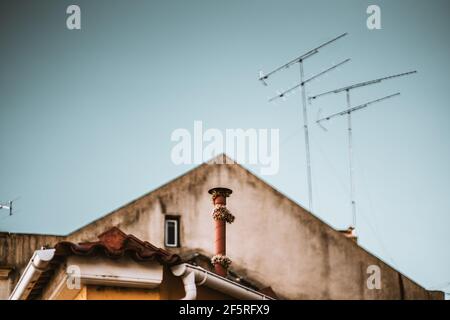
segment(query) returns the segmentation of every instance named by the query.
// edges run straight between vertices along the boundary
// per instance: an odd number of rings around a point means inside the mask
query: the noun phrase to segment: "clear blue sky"
[[[206,128],[279,128],[282,142],[280,174],[263,178],[300,204],[308,205],[304,162],[304,150],[298,94],[279,104],[268,104],[267,99],[278,89],[285,89],[298,82],[298,68],[288,69],[274,79],[268,88],[256,81],[259,69],[268,70],[343,32],[350,35],[306,62],[305,71],[308,76],[350,56],[351,63],[310,86],[309,94],[394,73],[417,69],[418,74],[354,92],[352,99],[355,104],[400,91],[402,96],[354,114],[355,163],[360,244],[424,286],[441,287],[450,282],[449,228],[450,224],[450,110],[449,18],[450,1],[255,1],[15,1],[0,3],[0,201],[17,198],[17,214],[9,218],[6,211],[0,211],[0,231],[65,234],[178,176],[194,166],[175,166],[170,159],[170,133],[177,128],[192,129],[194,120],[202,120]],[[350,222],[346,119],[336,119],[325,133],[311,122],[315,214],[336,228],[345,228]],[[315,119],[319,105],[325,114],[341,110],[345,105],[345,96],[333,96],[310,108],[310,119]],[[74,3],[80,5],[82,12],[82,31],[66,30],[66,6]],[[367,30],[366,9],[370,3],[381,6],[382,30]]]

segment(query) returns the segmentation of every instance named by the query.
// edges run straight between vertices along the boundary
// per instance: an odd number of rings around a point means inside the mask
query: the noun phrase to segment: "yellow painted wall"
[[[151,289],[116,287],[109,286],[91,285],[83,286],[79,293],[74,299],[77,300],[177,300],[182,298],[185,294],[183,284],[181,278],[174,276],[167,267],[164,267],[163,281],[159,288]],[[226,300],[233,298],[215,290],[210,289],[204,286],[197,286],[197,300],[215,300],[217,299]]]
[[[78,294],[74,299],[75,300],[87,300],[87,287],[85,286],[84,285]]]
[[[153,289],[127,288],[119,287],[98,286],[94,286],[88,285],[86,291],[87,291],[86,298],[88,300],[160,300],[160,295],[159,288]]]

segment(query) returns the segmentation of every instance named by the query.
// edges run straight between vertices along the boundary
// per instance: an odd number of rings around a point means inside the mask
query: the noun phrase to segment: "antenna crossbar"
[[[382,82],[382,81],[390,79],[417,73],[416,69],[413,71],[402,73],[388,76],[376,79],[354,84],[340,88],[321,93],[314,96],[309,97],[310,101],[318,98],[324,96],[331,94],[336,94],[341,92],[358,88]]]
[[[345,110],[331,115],[323,118],[316,121],[316,123],[319,123],[323,121],[332,119],[333,118],[338,116],[342,116],[353,112],[367,107],[370,105],[392,98],[401,94],[398,92],[394,94],[393,94],[374,100],[368,102]]]
[[[295,90],[305,84],[323,75],[332,70],[337,68],[342,65],[350,61],[352,59],[347,59],[343,61],[319,73],[307,79],[300,83],[273,97],[268,100],[270,102],[282,97],[283,97],[287,94]]]
[[[288,62],[277,68],[266,74],[261,73],[259,79],[264,85],[268,84],[264,81],[266,80],[272,75],[276,73],[281,70],[288,68],[292,65],[299,62],[304,60],[319,52],[319,48],[320,49],[343,37],[347,35],[349,33],[344,33],[322,44],[315,48],[310,50],[302,55]]]

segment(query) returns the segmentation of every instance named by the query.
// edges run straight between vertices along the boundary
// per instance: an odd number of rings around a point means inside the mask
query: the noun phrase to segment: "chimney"
[[[212,199],[214,207],[212,214],[215,225],[215,254],[210,261],[214,265],[215,273],[226,278],[228,266],[231,264],[231,260],[226,255],[226,223],[232,223],[235,218],[226,207],[226,199],[233,191],[227,188],[217,187],[207,191],[212,195]]]

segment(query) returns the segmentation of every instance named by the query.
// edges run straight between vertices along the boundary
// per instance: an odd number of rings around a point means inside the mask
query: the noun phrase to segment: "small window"
[[[179,217],[167,216],[166,215],[165,226],[165,246],[170,247],[179,247]]]

